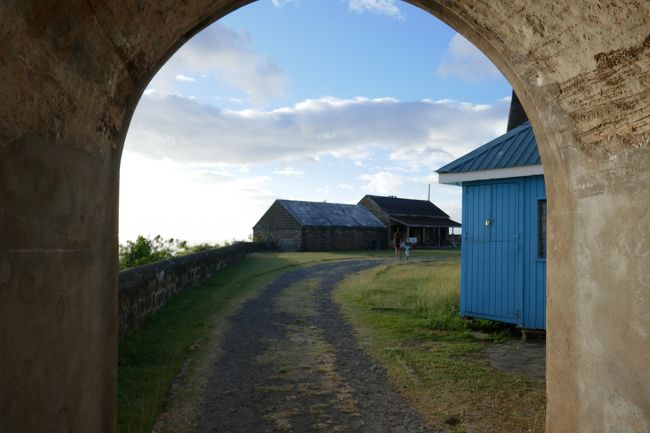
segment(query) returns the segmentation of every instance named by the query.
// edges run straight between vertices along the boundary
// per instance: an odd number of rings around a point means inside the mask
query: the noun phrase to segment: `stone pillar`
[[[0,433],[114,433],[116,429],[117,323],[117,229],[119,162],[124,134],[123,126],[129,117],[129,88],[117,79],[120,69],[113,44],[88,8],[92,1],[44,2],[8,0],[0,3],[0,121]]]
[[[586,143],[574,140],[582,134],[579,127],[556,136],[557,149],[569,160],[568,169],[555,171],[563,180],[547,178],[549,204],[547,310],[547,432],[573,433],[618,432],[632,433],[650,431],[650,305],[650,182],[650,141],[641,134],[630,134],[625,137],[630,143],[624,146],[620,138],[609,134],[598,138],[600,146],[591,148]]]
[[[105,433],[115,432],[116,409],[117,273],[117,161],[109,159],[98,160],[82,152],[59,146],[38,135],[31,135],[0,145],[0,431],[10,433],[94,432]]]

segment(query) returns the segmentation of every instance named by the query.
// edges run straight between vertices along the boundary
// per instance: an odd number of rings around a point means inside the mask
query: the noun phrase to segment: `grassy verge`
[[[284,253],[277,253],[277,256],[301,265],[328,261],[350,259],[379,258],[395,258],[393,249],[383,249],[381,250],[358,250],[325,252],[306,252]],[[454,260],[460,257],[460,249],[432,249],[430,250],[413,250],[409,259],[410,261],[431,260]],[[407,262],[403,252],[401,261]]]
[[[166,394],[185,361],[195,350],[194,344],[208,328],[214,317],[225,311],[233,301],[246,295],[272,278],[277,273],[295,266],[295,261],[278,255],[257,254],[220,272],[202,284],[174,298],[139,328],[125,337],[118,349],[118,429],[120,433],[139,433],[150,432],[157,417],[163,408]]]
[[[460,269],[458,258],[452,260],[393,265],[370,270],[346,280],[336,291],[335,297],[358,331],[363,344],[387,369],[394,384],[421,412],[432,426],[440,431],[457,433],[466,432],[544,432],[545,385],[516,375],[501,373],[491,368],[481,353],[488,343],[472,340],[469,325],[458,316]],[[492,334],[494,340],[503,340],[505,331],[494,330],[489,324],[482,322],[474,325]]]
[[[277,253],[255,254],[217,274],[202,284],[177,296],[139,328],[127,335],[118,348],[119,355],[118,368],[118,432],[123,433],[150,433],[159,414],[164,410],[166,398],[172,384],[189,358],[201,356],[202,346],[207,343],[208,338],[213,338],[215,326],[222,326],[217,322],[228,314],[234,306],[270,281],[280,273],[294,268],[324,261],[366,257],[389,257],[392,251],[348,251],[331,253]],[[416,257],[437,257],[455,253],[447,251],[418,251]]]

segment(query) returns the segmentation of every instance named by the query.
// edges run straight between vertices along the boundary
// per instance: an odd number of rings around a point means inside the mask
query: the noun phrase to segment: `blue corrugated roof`
[[[276,201],[285,208],[296,220],[301,225],[305,226],[328,227],[378,227],[383,228],[386,226],[382,222],[363,206],[333,203],[319,202],[296,201],[280,199]]]
[[[539,154],[535,137],[530,122],[525,122],[501,136],[485,144],[471,152],[437,170],[436,173],[458,173],[536,165],[541,165],[541,159]]]

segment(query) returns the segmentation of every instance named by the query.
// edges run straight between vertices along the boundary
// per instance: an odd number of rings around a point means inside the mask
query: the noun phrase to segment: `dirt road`
[[[255,298],[246,302],[230,320],[230,327],[221,344],[221,356],[214,367],[203,402],[197,433],[314,432],[385,432],[408,433],[429,432],[421,418],[391,387],[383,370],[360,347],[349,324],[341,317],[338,306],[331,300],[330,292],[346,275],[381,264],[375,260],[355,260],[323,264],[283,274]]]

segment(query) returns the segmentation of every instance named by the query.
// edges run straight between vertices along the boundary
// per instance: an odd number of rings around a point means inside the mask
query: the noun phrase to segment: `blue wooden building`
[[[461,312],[462,316],[490,319],[515,324],[527,329],[545,329],[546,305],[546,193],[541,162],[532,128],[529,122],[524,122],[497,138],[438,170],[440,183],[462,185],[462,224]]]

